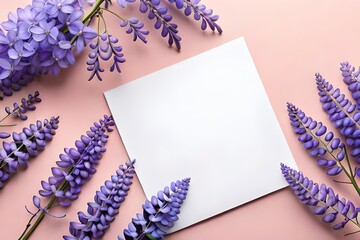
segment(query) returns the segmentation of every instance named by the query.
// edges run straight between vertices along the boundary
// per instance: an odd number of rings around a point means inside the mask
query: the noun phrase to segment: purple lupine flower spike
[[[168,12],[168,8],[165,6],[160,6],[161,0],[140,0],[140,5],[139,10],[143,13],[148,13],[148,18],[152,20],[153,19],[157,20],[155,21],[154,28],[159,30],[162,26],[161,37],[168,37],[168,43],[171,47],[174,44],[179,51],[181,47],[180,42],[181,38],[178,34],[177,25],[171,21],[172,17]],[[123,7],[125,7],[127,2],[135,2],[135,0],[118,0],[118,4]]]
[[[21,104],[20,106],[17,102],[13,103],[13,107],[12,111],[10,107],[5,107],[5,110],[6,114],[1,120],[0,118],[0,127],[8,126],[10,125],[7,125],[1,124],[4,120],[10,116],[18,117],[22,120],[26,120],[27,116],[25,115],[27,111],[34,111],[36,108],[35,103],[40,102],[42,101],[39,97],[39,93],[37,90],[34,95],[30,94],[29,94],[27,99],[23,98],[22,97]],[[6,132],[0,132],[0,137],[1,139],[5,139],[11,136],[11,134]]]
[[[344,143],[338,138],[335,138],[333,132],[327,130],[326,126],[319,122],[314,121],[311,117],[306,116],[306,114],[294,105],[290,103],[287,104],[289,118],[294,129],[294,131],[298,136],[298,140],[303,143],[304,148],[307,149],[310,155],[317,158],[317,164],[322,167],[326,168],[326,173],[331,176],[337,175],[343,170],[342,166],[340,162],[345,159],[346,155],[346,151]]]
[[[105,145],[107,142],[109,136],[105,133],[112,131],[112,126],[114,126],[113,117],[105,115],[103,119],[98,122],[95,122],[93,127],[87,132],[87,136],[82,135],[80,140],[75,141],[76,148],[65,148],[64,153],[59,155],[60,161],[57,162],[58,167],[53,167],[52,172],[53,176],[49,177],[48,181],[42,181],[41,184],[43,189],[39,191],[39,194],[44,197],[56,197],[60,205],[65,207],[70,206],[71,202],[72,201],[78,198],[82,185],[86,183],[89,179],[96,171],[95,164],[96,166],[102,157],[102,153],[106,151]]]
[[[75,148],[65,148],[64,153],[59,155],[60,161],[55,162],[58,166],[51,169],[53,176],[49,176],[48,181],[41,181],[42,188],[39,193],[47,203],[45,207],[41,205],[41,198],[37,196],[33,196],[33,204],[38,210],[34,213],[29,212],[33,215],[28,223],[31,227],[27,226],[19,239],[28,239],[47,214],[48,215],[58,217],[49,213],[53,206],[59,205],[63,207],[67,207],[71,205],[71,202],[77,199],[81,191],[81,187],[87,182],[96,171],[96,166],[102,158],[102,154],[106,151],[105,145],[108,140],[107,132],[113,131],[112,127],[115,125],[112,116],[105,115],[99,122],[94,122],[94,124],[86,134],[81,136],[80,140],[75,141]],[[36,224],[32,224],[32,221],[36,221]]]
[[[220,35],[223,31],[221,28],[216,22],[219,18],[219,16],[213,14],[213,10],[211,9],[206,9],[206,7],[204,4],[200,4],[200,0],[167,0],[171,3],[175,4],[178,9],[184,9],[184,13],[186,16],[190,16],[193,12],[194,16],[194,19],[197,21],[201,20],[201,28],[202,30],[206,30],[208,26],[213,31],[217,30]]]
[[[13,105],[13,107],[12,111],[10,107],[5,107],[5,111],[7,114],[7,116],[6,117],[10,115],[20,118],[22,120],[26,120],[27,118],[28,117],[24,114],[28,111],[34,111],[36,108],[35,103],[41,102],[41,98],[39,97],[40,93],[37,91],[33,94],[35,95],[29,94],[27,99],[23,98],[22,98],[20,106],[19,104],[15,102]]]
[[[34,124],[32,124],[27,128],[23,128],[23,131],[19,133],[12,133],[13,141],[11,142],[3,142],[3,149],[0,149],[0,188],[2,188],[10,176],[11,175],[16,173],[20,167],[27,167],[30,157],[36,157],[40,151],[44,150],[47,141],[51,141],[55,132],[58,127],[59,117],[52,117],[50,120],[38,121]]]
[[[121,164],[116,172],[116,175],[111,176],[111,179],[106,181],[105,183],[96,194],[94,198],[94,202],[88,203],[88,213],[79,212],[78,216],[80,223],[71,221],[69,229],[72,236],[64,236],[64,240],[73,240],[96,239],[101,238],[109,227],[110,223],[114,220],[119,211],[120,206],[125,199],[132,183],[133,174],[135,173],[134,166],[135,160],[126,162],[126,167]]]
[[[171,183],[170,187],[165,187],[163,191],[158,192],[157,196],[152,196],[151,201],[147,200],[143,206],[143,214],[136,214],[136,217],[129,223],[128,228],[124,230],[124,236],[126,240],[138,240],[145,239],[160,240],[166,235],[166,231],[174,225],[174,222],[178,220],[178,215],[180,212],[180,208],[183,202],[186,198],[190,182],[190,178],[185,178],[185,179],[176,181]],[[122,240],[124,239],[118,235],[118,240]]]
[[[358,78],[360,74],[360,66],[356,71],[355,67],[351,66],[348,62],[342,62],[341,65],[340,70],[342,71],[343,81],[348,87],[348,89],[351,93],[353,98],[356,102],[358,106],[359,109],[360,107],[360,83]]]
[[[100,59],[106,61],[113,57],[113,63],[110,69],[111,73],[116,69],[119,73],[121,72],[119,64],[125,62],[125,59],[123,58],[122,47],[114,45],[118,43],[118,39],[110,34],[104,33],[100,36],[98,36],[96,43],[92,42],[90,45],[91,51],[88,56],[89,58],[86,62],[88,66],[87,69],[92,72],[89,78],[89,81],[93,79],[95,75],[101,82],[102,78],[100,75],[101,72],[104,72],[104,70],[100,65]]]
[[[313,213],[317,215],[322,215],[322,220],[326,223],[331,223],[334,230],[338,230],[345,227],[348,222],[352,222],[360,229],[360,225],[357,221],[358,210],[357,209],[352,202],[340,197],[329,187],[324,184],[319,185],[308,178],[301,173],[281,163],[281,170],[284,177],[300,201],[311,208]]]
[[[360,74],[360,66],[356,71],[355,67],[351,66],[348,62],[342,62],[340,65],[341,75],[343,76],[343,80],[344,82],[348,87],[349,91],[350,91],[352,96],[355,100],[358,105],[359,108],[360,106],[360,83],[358,78]]]
[[[322,103],[323,108],[328,114],[329,118],[340,131],[341,134],[346,137],[346,142],[351,148],[351,155],[355,158],[358,163],[360,163],[360,112],[357,108],[356,104],[354,104],[343,95],[338,88],[334,89],[332,85],[322,78],[321,74],[316,74],[316,81],[321,103]],[[357,174],[360,178],[360,169],[358,169]]]
[[[133,41],[136,41],[138,38],[145,43],[147,43],[146,37],[144,36],[149,34],[149,31],[144,29],[143,30],[144,24],[142,23],[140,23],[138,19],[134,17],[133,17],[129,19],[126,19],[120,23],[121,28],[122,27],[127,27],[128,25],[128,28],[126,32],[128,34],[133,34]]]

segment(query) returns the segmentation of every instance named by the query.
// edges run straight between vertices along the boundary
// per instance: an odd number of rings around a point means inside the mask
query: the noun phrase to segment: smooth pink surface
[[[272,104],[290,147],[300,169],[316,182],[326,182],[344,196],[353,200],[356,205],[360,205],[358,198],[351,188],[335,183],[322,172],[297,141],[288,122],[286,102],[291,102],[302,108],[306,113],[331,126],[319,103],[314,77],[314,72],[321,72],[329,81],[345,90],[339,70],[339,62],[348,60],[355,65],[360,65],[359,24],[358,10],[360,6],[360,2],[356,0],[341,1],[337,0],[300,1],[290,0],[257,1],[231,0],[225,1],[203,0],[205,4],[221,16],[219,22],[224,30],[223,36],[199,30],[199,24],[175,12],[175,20],[179,25],[180,34],[183,38],[181,53],[166,46],[166,41],[159,36],[159,32],[151,29],[153,23],[143,18],[151,34],[148,38],[149,42],[146,46],[139,42],[133,43],[118,26],[117,20],[110,17],[108,23],[112,33],[121,37],[127,61],[122,67],[122,75],[105,73],[103,82],[87,81],[88,73],[85,66],[86,52],[77,57],[77,65],[63,71],[58,77],[44,76],[36,80],[14,96],[3,101],[2,108],[29,93],[39,90],[43,101],[35,112],[29,113],[29,121],[20,123],[16,130],[38,119],[48,118],[53,115],[60,115],[60,126],[54,139],[38,157],[32,160],[28,169],[14,176],[0,192],[0,240],[18,239],[30,216],[25,209],[25,205],[32,209],[32,197],[40,188],[40,181],[46,179],[64,147],[73,147],[76,139],[88,129],[91,124],[109,111],[102,93],[108,90],[156,70],[160,69],[238,37],[244,36]],[[270,195],[168,236],[167,240],[264,239],[292,239],[296,240],[309,239],[344,239],[343,235],[353,229],[349,227],[344,230],[336,232],[318,218],[312,215],[306,207],[302,206],[290,190],[287,188]],[[97,173],[83,188],[79,198],[71,207],[65,210],[58,208],[59,212],[68,214],[66,218],[60,219],[46,218],[31,239],[41,240],[48,239],[61,239],[63,234],[68,234],[68,223],[77,219],[77,211],[86,211],[88,201],[92,201],[94,193],[115,170],[117,166],[127,160],[127,156],[117,131],[111,133],[106,152]],[[127,199],[120,209],[120,213],[103,239],[115,239],[136,213],[141,210],[141,205],[145,198],[138,180],[134,178],[134,183]],[[30,0],[18,0],[14,1],[3,1],[0,10],[0,19],[5,20],[8,12],[30,3]],[[125,16],[130,16],[137,11],[135,6],[130,6],[128,10],[118,10]],[[266,185],[266,176],[257,176],[254,172],[254,178],[248,181],[263,181]],[[359,239],[359,234],[346,239]],[[280,171],[268,174],[280,174]]]

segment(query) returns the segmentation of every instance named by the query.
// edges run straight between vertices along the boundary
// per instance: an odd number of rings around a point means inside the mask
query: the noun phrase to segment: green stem
[[[97,13],[100,8],[101,4],[106,0],[98,0],[95,4],[91,11],[82,21],[83,25],[84,24],[88,21],[91,20],[92,17]],[[67,27],[62,30],[63,33],[68,33],[69,31],[68,27]]]
[[[18,124],[0,124],[0,127],[10,127],[15,126]]]
[[[36,220],[36,221],[32,226],[28,232],[26,234],[26,229],[27,231],[28,227],[26,228],[18,240],[27,240],[31,236],[38,226],[41,223],[45,216],[45,209],[47,210],[51,209],[57,198],[55,195],[53,195],[43,211],[42,210],[39,216]],[[59,188],[60,191],[62,191],[66,189],[68,187],[69,183],[66,181],[62,183],[62,184]],[[31,219],[28,224],[28,225],[31,224]]]
[[[7,115],[3,117],[0,121],[1,122],[5,120],[5,119],[11,115],[12,114],[7,114]]]
[[[39,208],[38,211],[34,214],[32,216],[28,222],[25,229],[19,239],[21,239],[25,234],[28,229],[31,225],[31,223],[32,221],[41,210]],[[31,213],[30,211],[29,213]]]
[[[354,176],[351,166],[348,154],[346,148],[347,147],[344,147],[345,155],[347,163],[348,164],[350,173],[346,171],[345,167],[341,167],[343,168],[346,175],[347,175],[351,182],[358,194],[360,197],[360,189],[354,177]],[[340,165],[342,166],[342,164],[340,161]]]
[[[99,10],[100,6],[104,1],[105,0],[98,0],[95,4],[92,10],[82,21],[84,24],[95,15],[98,10]]]
[[[110,13],[115,16],[121,20],[125,22],[127,20],[121,17],[121,16],[114,12],[108,9],[104,8],[100,8],[101,10],[106,11]]]

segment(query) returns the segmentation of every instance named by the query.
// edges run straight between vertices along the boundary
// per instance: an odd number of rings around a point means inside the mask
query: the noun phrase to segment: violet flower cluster
[[[340,88],[334,88],[333,85],[326,81],[319,73],[315,74],[318,93],[323,109],[343,137],[344,142],[338,138],[321,123],[314,120],[292,104],[288,103],[288,107],[289,117],[295,133],[298,135],[298,139],[311,156],[315,157],[318,165],[325,168],[328,175],[333,176],[344,173],[348,179],[346,182],[333,179],[335,181],[341,183],[351,184],[360,197],[360,188],[357,181],[357,177],[360,177],[360,167],[353,167],[353,158],[358,165],[360,162],[360,85],[358,79],[360,67],[358,71],[347,62],[342,62],[340,69],[342,73],[343,79],[356,103],[354,103],[341,93]],[[339,212],[345,217],[345,220],[332,227],[337,230],[344,227],[347,222],[351,221],[360,228],[356,218],[358,210],[354,207],[352,203],[341,200],[334,194],[333,189],[321,186],[319,196],[317,191],[313,192],[313,188],[318,189],[318,186],[314,187],[312,182],[299,173],[282,165],[282,170],[285,177],[303,203],[312,205],[314,200],[309,200],[310,204],[307,200],[314,197],[322,202],[323,206],[314,208],[314,213],[319,214],[324,214],[328,208],[334,211],[333,213],[324,215],[323,220],[327,222],[333,222]],[[336,204],[339,211],[333,208]],[[328,207],[330,198],[332,203]],[[348,154],[348,149],[352,150]],[[347,211],[351,211],[350,216]],[[326,196],[323,194],[331,194]]]
[[[80,222],[71,222],[69,229],[71,236],[64,236],[64,240],[73,240],[96,239],[101,238],[109,227],[111,222],[115,219],[115,217],[119,212],[119,208],[127,195],[131,185],[133,176],[135,172],[134,167],[135,160],[133,161],[127,161],[126,166],[120,165],[116,172],[116,175],[111,176],[111,179],[106,181],[104,185],[100,187],[100,191],[97,191],[93,202],[89,202],[88,205],[87,214],[80,212],[77,214]]]
[[[172,21],[172,16],[168,13],[168,9],[166,6],[162,6],[160,5],[161,1],[159,0],[140,0],[140,9],[139,7],[140,12],[141,12],[145,14],[147,13],[150,20],[155,19],[154,29],[158,29],[162,28],[161,35],[161,36],[165,38],[167,37],[169,46],[175,45],[177,49],[181,48],[180,44],[181,38],[178,34],[178,29],[177,31],[178,26],[174,23]]]
[[[143,214],[138,213],[134,219],[129,223],[128,228],[124,230],[124,236],[126,240],[139,240],[146,239],[159,240],[164,238],[167,230],[173,227],[175,221],[179,220],[180,209],[182,204],[186,198],[190,182],[190,178],[185,178],[185,179],[176,181],[171,183],[170,187],[165,187],[163,191],[159,191],[156,196],[152,196],[150,200],[146,200],[143,206]],[[123,240],[122,236],[118,236],[118,240]]]
[[[8,20],[1,24],[0,37],[0,93],[6,96],[11,95],[14,90],[20,90],[22,86],[31,81],[33,77],[51,72],[55,75],[59,74],[60,69],[65,68],[75,63],[75,58],[73,52],[74,47],[77,52],[81,52],[88,43],[98,35],[92,28],[85,26],[81,20],[83,15],[83,7],[79,4],[78,0],[33,0],[31,5],[22,8],[18,8],[15,13],[9,13]]]
[[[27,111],[34,111],[36,108],[35,103],[41,102],[41,100],[39,97],[39,93],[37,90],[34,95],[30,94],[29,94],[27,99],[23,98],[21,100],[21,104],[14,102],[12,108],[8,107],[9,106],[5,107],[5,111],[6,115],[1,119],[0,120],[0,127],[14,126],[16,124],[2,124],[2,122],[6,119],[11,116],[18,118],[22,120],[27,120],[27,116],[26,115]],[[6,132],[0,132],[0,138],[3,139],[10,137],[10,133]]]
[[[219,19],[219,15],[213,15],[213,10],[211,9],[207,9],[205,5],[200,3],[201,0],[167,0],[171,3],[175,4],[178,9],[183,9],[186,16],[190,16],[192,13],[195,20],[200,21],[201,19],[201,28],[202,30],[206,30],[208,26],[209,26],[212,31],[217,31],[221,34],[223,31],[219,25],[215,22]]]
[[[89,81],[95,77],[102,81],[100,73],[105,71],[100,65],[100,61],[107,61],[112,59],[113,63],[109,70],[121,72],[119,64],[125,62],[122,51],[122,47],[118,44],[118,38],[112,35],[107,27],[104,13],[116,16],[120,21],[120,26],[126,28],[126,34],[133,34],[133,41],[139,39],[146,43],[147,41],[145,37],[150,32],[143,28],[144,24],[134,17],[127,19],[122,17],[117,13],[109,9],[111,1],[105,0],[88,1],[84,0],[32,0],[32,4],[22,8],[18,8],[16,12],[8,14],[8,20],[1,24],[0,33],[0,97],[10,95],[15,91],[19,90],[36,76],[50,72],[55,75],[59,74],[60,70],[74,64],[75,60],[74,52],[80,53],[92,40],[91,49],[87,63],[90,73]],[[167,7],[160,4],[161,0],[140,0],[140,12],[147,13],[150,20],[155,19],[154,29],[162,28],[161,33],[162,37],[167,38],[170,46],[174,44],[177,49],[181,48],[180,44],[181,38],[178,34],[177,25],[173,23]],[[219,17],[197,1],[184,0],[183,3],[176,1],[177,8],[184,8],[185,15],[190,15],[193,11],[195,20],[202,20],[201,28],[205,30],[209,26],[211,30],[222,33],[221,27],[215,23]],[[84,17],[84,8],[87,3],[93,6],[92,10]],[[135,0],[117,0],[118,4],[124,8],[128,2],[135,2]],[[98,21],[96,30],[89,26],[94,19]]]
[[[5,116],[5,118],[9,116],[12,115],[12,116],[20,118],[22,120],[27,120],[27,116],[25,115],[27,111],[34,111],[36,108],[37,107],[33,104],[41,102],[41,98],[39,97],[40,93],[37,91],[33,94],[35,95],[29,94],[28,95],[27,100],[26,98],[22,98],[21,100],[21,104],[20,104],[16,102],[13,103],[13,107],[12,109],[9,107],[5,107],[5,111],[7,114],[7,116]]]
[[[96,166],[102,157],[102,153],[106,151],[105,145],[108,140],[107,132],[111,132],[114,125],[113,117],[111,116],[104,115],[104,118],[97,122],[86,132],[86,136],[82,135],[80,139],[75,142],[75,148],[65,148],[64,153],[59,155],[60,161],[56,162],[58,166],[51,169],[53,176],[49,176],[48,181],[41,181],[42,189],[38,192],[44,199],[48,199],[46,206],[42,206],[40,197],[34,196],[33,199],[33,203],[38,210],[33,215],[23,233],[19,239],[25,240],[30,236],[40,223],[46,214],[51,215],[49,212],[51,208],[55,206],[55,204],[65,207],[70,206],[72,201],[76,200],[81,191],[81,187],[85,184],[96,171]],[[34,224],[31,223],[32,221],[39,212],[40,214]]]
[[[331,176],[338,175],[343,169],[341,161],[345,159],[345,146],[343,142],[338,138],[334,137],[334,133],[327,130],[326,126],[319,122],[315,121],[310,117],[306,116],[306,114],[291,103],[288,103],[288,114],[295,133],[298,135],[298,140],[302,143],[304,148],[307,149],[310,155],[317,158],[317,164],[322,167],[326,168],[326,173]]]
[[[357,71],[355,68],[356,67],[351,66],[348,62],[342,62],[341,65],[340,69],[342,73],[343,78],[343,82],[348,85],[348,90],[350,91],[353,98],[356,102],[357,105],[360,106],[360,83],[358,78],[360,73],[360,66]]]
[[[100,60],[107,61],[113,56],[113,63],[110,69],[111,73],[115,70],[120,73],[121,71],[119,64],[125,62],[124,56],[122,52],[122,47],[114,44],[118,44],[118,39],[110,34],[103,33],[102,35],[97,37],[97,43],[92,42],[90,45],[91,51],[88,56],[88,59],[86,63],[88,65],[87,69],[92,72],[89,78],[90,80],[96,75],[99,80],[102,80],[100,73],[105,71],[101,66]]]
[[[38,121],[34,124],[32,124],[27,128],[23,128],[22,132],[12,134],[13,141],[9,142],[3,141],[3,149],[0,149],[0,188],[2,188],[11,175],[17,173],[19,168],[21,167],[25,168],[28,167],[28,162],[31,157],[36,157],[40,151],[44,150],[47,142],[52,140],[52,139],[55,134],[58,127],[59,117],[52,117],[50,120]]]
[[[314,214],[318,215],[322,215],[322,220],[326,223],[331,223],[334,230],[338,230],[344,228],[347,223],[351,222],[360,228],[360,225],[357,220],[358,211],[352,202],[340,197],[336,194],[334,192],[332,188],[328,187],[324,184],[319,185],[308,178],[301,173],[281,163],[281,170],[284,177],[296,195],[302,203],[309,206]]]
[[[341,134],[346,138],[346,142],[351,149],[351,155],[355,158],[358,163],[360,163],[360,112],[358,108],[357,104],[354,104],[342,94],[338,88],[334,89],[332,85],[327,82],[320,74],[316,74],[316,79],[319,91],[320,99],[323,105],[323,109],[327,112],[330,120],[334,122],[335,127],[339,129]],[[357,175],[360,178],[360,171],[358,168]]]
[[[145,43],[147,42],[145,36],[149,34],[148,30],[143,29],[144,24],[140,23],[138,19],[133,17],[129,19],[123,18],[116,13],[109,9],[108,1],[99,0],[94,3],[94,9],[99,8],[99,11],[95,11],[98,15],[98,27],[101,20],[104,23],[105,30],[102,34],[100,33],[96,41],[90,46],[92,50],[89,54],[88,65],[88,69],[91,73],[89,80],[93,79],[96,76],[99,80],[103,80],[100,74],[105,70],[101,67],[100,60],[107,61],[112,57],[111,51],[113,54],[113,63],[109,71],[114,71],[121,72],[119,64],[125,62],[123,55],[121,46],[114,47],[114,42],[111,41],[113,38],[116,44],[119,40],[113,36],[107,29],[104,14],[106,12],[116,16],[116,17],[120,19],[120,27],[127,27],[126,34],[133,34],[133,41],[139,39]],[[147,14],[148,18],[155,21],[154,26],[155,29],[161,29],[161,36],[167,39],[169,46],[175,45],[179,51],[181,48],[181,38],[178,34],[178,25],[172,22],[173,18],[167,6],[161,4],[161,0],[139,0],[139,11],[144,14]],[[199,0],[194,1],[183,1],[182,7],[185,7],[185,15],[190,15],[193,11],[195,20],[202,20],[201,30],[206,30],[207,24],[213,32],[216,30],[221,34],[222,30],[216,22],[219,18],[219,15],[214,15],[212,9],[206,9],[205,5],[199,4]],[[118,0],[117,2],[121,7],[125,8],[127,4],[136,2],[136,0]],[[178,7],[181,5],[177,4],[175,5]],[[109,39],[106,44],[106,39]],[[105,52],[105,54],[100,53]]]

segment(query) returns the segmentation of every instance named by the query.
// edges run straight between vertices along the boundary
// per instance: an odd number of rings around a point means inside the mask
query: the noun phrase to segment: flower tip
[[[350,65],[349,64],[349,62],[348,61],[344,61],[339,64],[343,67]]]
[[[134,163],[135,165],[136,159],[132,159],[134,160],[130,160],[126,161],[125,165],[128,167],[133,167]]]
[[[33,197],[33,203],[39,210],[40,208],[40,198],[35,195]]]

